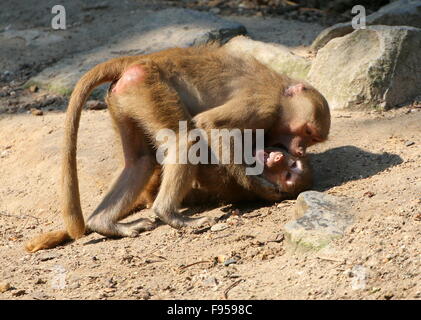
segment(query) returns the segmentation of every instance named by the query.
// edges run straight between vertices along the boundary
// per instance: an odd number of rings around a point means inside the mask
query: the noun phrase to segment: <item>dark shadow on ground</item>
[[[380,154],[372,153],[363,150],[354,146],[342,146],[317,154],[312,154],[310,157],[314,175],[314,184],[313,189],[319,191],[324,191],[335,186],[338,186],[349,181],[357,180],[367,178],[403,162],[402,158],[398,155],[385,152]]]

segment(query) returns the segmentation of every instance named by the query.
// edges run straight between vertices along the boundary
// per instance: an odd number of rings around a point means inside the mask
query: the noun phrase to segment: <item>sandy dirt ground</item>
[[[328,142],[311,149],[316,178],[315,190],[355,198],[358,204],[354,209],[355,222],[344,237],[335,241],[327,248],[315,253],[302,253],[291,250],[283,239],[282,225],[293,218],[293,200],[272,205],[253,205],[199,208],[200,214],[208,214],[229,224],[229,228],[218,232],[208,231],[198,234],[187,231],[177,231],[165,225],[132,239],[110,240],[93,233],[78,241],[56,249],[29,254],[22,249],[24,241],[40,232],[58,229],[61,225],[58,200],[60,147],[64,114],[54,111],[41,117],[29,115],[13,115],[0,119],[0,185],[1,281],[9,283],[14,289],[1,294],[0,298],[49,299],[74,298],[91,299],[220,299],[233,283],[239,283],[227,293],[228,299],[391,299],[420,298],[420,200],[421,182],[419,125],[421,120],[419,109],[402,108],[384,113],[334,112],[331,136]],[[114,150],[119,148],[116,144],[107,111],[85,111],[82,118],[78,158],[83,212],[90,212],[99,201],[119,166]],[[236,259],[238,263],[227,266],[214,260],[222,255]],[[128,220],[148,213],[140,212]]]
[[[175,230],[167,226],[161,226],[136,238],[107,239],[97,234],[91,234],[75,242],[50,250],[30,254],[24,251],[24,242],[41,232],[59,229],[62,225],[59,208],[60,153],[63,134],[64,113],[59,109],[44,109],[43,117],[25,113],[0,114],[0,285],[10,284],[11,289],[0,293],[1,299],[421,299],[420,269],[421,203],[421,107],[408,106],[389,111],[332,112],[332,131],[328,141],[310,149],[316,181],[313,189],[354,199],[354,222],[344,236],[318,252],[297,252],[287,245],[282,226],[294,217],[294,200],[271,204],[250,204],[194,208],[198,215],[210,215],[229,225],[227,229],[215,232],[208,230],[198,233],[188,230]],[[79,135],[78,163],[82,208],[86,216],[93,210],[120,168],[117,143],[107,111],[83,111]],[[259,40],[259,33],[265,41],[272,29],[254,27],[254,37]],[[304,39],[312,40],[321,26],[314,25],[312,30],[303,29]],[[39,95],[21,89],[22,99],[34,99]],[[220,262],[222,255],[236,261],[227,266]],[[128,221],[149,214],[144,210],[130,217]],[[294,37],[288,45],[299,45]],[[3,97],[0,102],[4,103],[12,97]]]

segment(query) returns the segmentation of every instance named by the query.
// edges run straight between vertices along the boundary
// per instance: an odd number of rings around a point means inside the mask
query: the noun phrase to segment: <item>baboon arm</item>
[[[207,130],[210,129],[220,129],[224,128],[231,129],[235,128],[242,129],[260,129],[269,130],[274,124],[277,119],[278,114],[276,105],[261,106],[253,101],[255,99],[245,98],[240,98],[236,99],[232,99],[222,105],[203,112],[196,115],[193,119],[197,127]]]
[[[257,129],[270,130],[276,122],[278,114],[275,106],[267,105],[260,107],[250,99],[233,99],[225,104],[201,113],[195,116],[194,120],[197,127],[203,129],[207,132],[208,139],[212,137],[210,129],[232,129],[237,128],[241,130],[246,129]],[[231,158],[231,163],[224,166],[229,175],[235,179],[238,184],[265,199],[274,201],[282,199],[284,195],[277,186],[267,181],[259,176],[246,176],[246,166],[243,164],[236,164],[232,163],[234,150],[232,149],[230,144],[224,145],[224,138],[222,148],[230,150]]]

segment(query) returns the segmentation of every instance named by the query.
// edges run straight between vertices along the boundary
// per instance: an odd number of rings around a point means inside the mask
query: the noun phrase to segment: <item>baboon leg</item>
[[[119,117],[113,117],[117,128],[120,134],[123,149],[125,164],[124,168],[106,195],[98,206],[87,220],[87,225],[90,230],[94,231],[106,236],[117,237],[134,237],[141,231],[150,230],[154,228],[155,224],[151,221],[147,219],[141,219],[128,223],[117,222],[127,216],[132,208],[135,201],[152,174],[155,164],[154,160],[145,141],[143,133],[130,118],[119,115]]]
[[[137,119],[139,127],[143,127],[149,136],[156,138],[160,129],[169,129],[177,135],[177,143],[169,147],[168,154],[178,155],[181,139],[179,139],[179,121],[187,121],[187,130],[194,128],[190,115],[184,106],[178,94],[166,80],[162,78],[155,65],[135,65],[127,70],[128,75],[126,80],[124,73],[112,91],[121,106],[130,106],[130,114],[133,119]],[[178,209],[184,197],[191,188],[192,183],[195,178],[197,166],[187,163],[182,164],[176,155],[176,163],[164,164],[163,169],[161,186],[151,209],[161,221],[175,228],[180,228],[184,226],[198,226],[208,223],[213,223],[212,219],[207,217],[195,218],[183,217],[178,213]],[[155,141],[151,141],[155,146],[160,145]],[[187,143],[186,149],[187,151],[191,143]]]
[[[185,217],[177,213],[179,206],[189,190],[190,190],[193,180],[197,172],[197,167],[190,165],[184,165],[172,164],[163,166],[163,177],[161,186],[152,208],[159,219],[165,223],[175,228],[190,227],[199,227],[206,224],[213,225],[215,222],[213,218],[205,216],[196,218]],[[168,196],[170,194],[174,195],[172,198]]]

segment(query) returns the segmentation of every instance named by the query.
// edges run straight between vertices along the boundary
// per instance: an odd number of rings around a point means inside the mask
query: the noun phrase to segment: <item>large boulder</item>
[[[359,29],[346,36],[331,40],[326,46],[319,50],[308,75],[308,79],[327,99],[332,109],[358,108],[371,107],[385,109],[410,101],[421,93],[421,56],[419,51],[421,47],[421,29],[402,26],[397,27],[383,26],[372,26],[365,29]]]
[[[231,38],[237,35],[246,34],[246,28],[238,23],[226,20],[209,13],[184,9],[172,8],[155,12],[141,18],[138,23],[129,29],[111,36],[108,44],[89,51],[80,53],[68,58],[63,59],[51,67],[47,68],[29,81],[27,85],[37,84],[39,86],[61,94],[70,94],[74,86],[83,74],[97,64],[119,56],[128,55],[145,54],[173,47],[186,47],[213,41],[227,42]]]
[[[318,250],[326,246],[334,239],[344,235],[348,226],[352,224],[353,218],[349,211],[353,202],[346,198],[338,197],[315,191],[307,191],[300,194],[295,205],[295,217],[296,219],[285,224],[284,229],[287,241],[293,248],[305,251],[310,250]]]
[[[421,28],[421,1],[417,0],[399,0],[391,3],[381,8],[377,11],[371,14],[366,17],[366,25],[378,25],[401,26],[409,26]],[[332,39],[346,35],[354,31],[351,22],[339,23],[327,28],[321,32],[311,45],[312,49],[317,50],[323,47]]]
[[[259,61],[277,72],[285,74],[296,79],[305,79],[310,69],[311,61],[293,53],[285,47],[281,45],[273,43],[265,43],[260,41],[256,41],[243,36],[237,36],[229,41],[225,46],[227,48],[234,54],[244,55],[245,54],[253,56]]]

